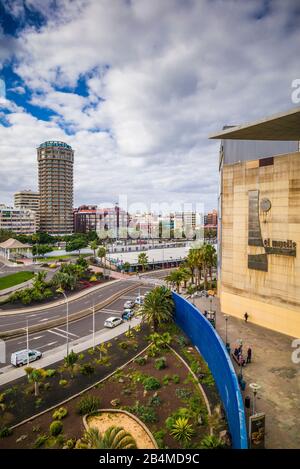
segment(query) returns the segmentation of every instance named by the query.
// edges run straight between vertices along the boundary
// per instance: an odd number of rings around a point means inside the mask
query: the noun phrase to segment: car
[[[37,350],[26,349],[24,350],[18,351],[11,354],[11,364],[16,367],[18,367],[24,365],[28,363],[28,361],[31,362],[38,360],[42,357],[42,352],[41,352]]]
[[[118,317],[110,317],[104,321],[104,327],[111,328],[113,328],[117,326],[123,322],[122,318]]]
[[[140,295],[141,296],[137,296],[135,300],[135,304],[140,306],[141,305],[144,303],[144,296]]]
[[[122,314],[122,319],[125,320],[129,320],[133,317],[134,313],[132,310],[127,308],[126,310],[125,308]]]
[[[133,307],[135,303],[133,300],[129,300],[125,302],[124,305],[124,311],[125,309],[129,309],[133,308]]]

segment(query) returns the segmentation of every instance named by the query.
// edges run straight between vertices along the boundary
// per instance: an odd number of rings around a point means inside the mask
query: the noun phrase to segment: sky
[[[295,0],[24,0],[0,0],[0,203],[12,204],[14,191],[37,188],[36,146],[47,140],[61,140],[71,145],[75,152],[74,181],[74,205],[114,203],[122,195],[127,197],[129,204],[197,203],[204,204],[205,212],[217,206],[219,180],[218,167],[219,142],[209,140],[208,136],[226,125],[239,124],[295,107],[291,98],[293,81],[300,78],[300,2]]]

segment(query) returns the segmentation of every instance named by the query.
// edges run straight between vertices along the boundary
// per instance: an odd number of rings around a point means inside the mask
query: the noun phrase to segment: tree
[[[62,272],[63,271],[56,272],[52,279],[52,284],[56,289],[59,288],[63,290],[72,290],[75,288],[77,280],[77,276],[75,274]]]
[[[106,430],[102,436],[97,428],[91,428],[84,433],[83,441],[87,446],[87,448],[96,449],[137,449],[136,443],[131,434],[126,431],[123,427],[119,427],[111,426]]]
[[[173,286],[174,286],[175,284],[177,293],[181,292],[180,291],[180,285],[182,281],[184,278],[183,272],[179,269],[177,270],[171,271],[169,275],[165,277],[165,280]]]
[[[67,242],[66,247],[66,251],[69,252],[74,251],[78,251],[80,255],[80,250],[83,248],[87,247],[88,243],[86,239],[81,237],[77,237],[79,238],[76,238]]]
[[[45,281],[47,274],[45,271],[38,271],[40,272],[36,273],[33,282],[33,287],[41,291],[42,291],[46,288],[47,284]]]
[[[204,289],[208,288],[207,287],[207,277],[208,273],[209,273],[211,284],[212,282],[212,268],[217,265],[216,264],[217,260],[216,251],[213,245],[209,244],[205,244],[200,248],[201,250],[203,262],[204,276]]]
[[[146,253],[142,252],[138,255],[138,265],[139,263],[142,267],[142,271],[144,272],[145,271],[145,267],[147,267],[148,263],[148,257]]]
[[[70,369],[71,378],[75,377],[74,376],[73,373],[74,367],[79,358],[77,354],[72,350],[71,351],[65,358],[64,356],[64,363],[66,368]]]
[[[98,245],[98,241],[96,240],[92,240],[90,243],[90,247],[93,251],[94,253],[94,257],[96,257],[96,252]]]
[[[49,245],[45,244],[34,244],[32,247],[32,254],[35,255],[39,255],[44,256],[44,254],[45,254],[52,251],[53,249],[53,247]]]
[[[146,296],[143,304],[138,314],[143,318],[141,319],[151,325],[152,325],[154,332],[157,332],[158,328],[161,324],[169,322],[173,320],[174,303],[172,297],[171,291],[164,286],[158,286],[151,290]]]
[[[123,265],[123,269],[125,272],[129,272],[131,266],[129,262],[125,262]]]
[[[34,383],[35,391],[35,395],[36,397],[39,396],[39,386],[41,382],[46,376],[47,375],[44,369],[37,369],[29,367],[28,367],[24,369],[26,373],[29,381]]]
[[[101,246],[98,248],[97,255],[101,260],[101,264],[103,264],[103,257],[104,259],[104,263],[105,265],[106,249],[104,246]]]
[[[77,266],[81,267],[83,271],[87,270],[89,265],[88,261],[83,256],[79,256],[79,257],[76,262],[76,268]]]

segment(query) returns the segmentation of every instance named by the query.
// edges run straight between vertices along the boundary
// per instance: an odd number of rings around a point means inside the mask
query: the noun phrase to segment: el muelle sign
[[[296,256],[296,242],[291,240],[287,240],[283,241],[279,240],[272,240],[269,238],[265,239],[264,239],[263,243],[265,250],[266,254],[274,254],[290,256]]]

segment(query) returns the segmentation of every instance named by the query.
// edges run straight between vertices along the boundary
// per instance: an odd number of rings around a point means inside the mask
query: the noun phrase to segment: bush
[[[93,374],[95,372],[95,368],[92,365],[88,364],[83,364],[80,368],[80,370],[81,374],[87,376]]]
[[[33,446],[35,449],[39,448],[44,445],[44,443],[48,440],[48,436],[45,434],[41,434],[43,435],[39,435],[36,439]]]
[[[46,370],[46,376],[48,377],[52,377],[56,374],[56,370],[54,369],[50,369]]]
[[[67,408],[63,407],[58,408],[60,409],[56,409],[52,415],[52,418],[55,420],[61,420],[65,417],[67,416],[68,412]]]
[[[66,441],[65,444],[66,449],[73,449],[75,445],[76,441],[75,439],[70,439]]]
[[[165,430],[161,430],[154,432],[154,434],[153,435],[156,441],[159,448],[162,449],[164,446],[164,438],[166,434]]]
[[[61,433],[63,429],[63,425],[61,421],[59,420],[55,420],[50,424],[49,431],[52,436],[57,436]]]
[[[155,360],[155,368],[159,370],[165,369],[167,365],[166,364],[166,358],[164,357],[160,357]]]
[[[188,443],[191,439],[191,438],[194,434],[195,433],[192,426],[189,422],[187,418],[183,417],[180,417],[175,420],[174,424],[170,433],[175,439],[183,442],[184,443]]]
[[[148,402],[148,406],[153,407],[158,406],[162,404],[162,399],[157,395],[155,396],[150,397]]]
[[[59,384],[60,386],[65,387],[68,383],[68,381],[64,379],[61,379],[59,382]]]
[[[3,403],[5,399],[5,393],[0,393],[0,403]]]
[[[171,377],[169,375],[165,375],[162,380],[162,384],[164,385],[168,385],[170,380],[171,380]]]
[[[137,364],[142,366],[146,364],[147,361],[145,357],[139,356],[141,357],[137,357],[134,362]]]
[[[180,377],[179,376],[175,374],[175,375],[172,376],[172,380],[174,384],[179,384],[180,380]]]
[[[149,376],[151,377],[144,378],[143,382],[144,388],[144,389],[148,391],[149,390],[156,390],[160,388],[161,386],[160,382],[156,378]]]
[[[95,411],[100,407],[100,399],[92,395],[87,395],[83,397],[82,397],[78,403],[76,408],[78,413],[81,415],[83,415],[94,412]]]
[[[12,430],[9,428],[5,426],[3,426],[0,430],[0,438],[4,438],[10,436],[12,434]]]
[[[134,414],[138,417],[145,423],[153,423],[157,422],[158,419],[155,410],[150,406],[146,406],[142,405],[137,402],[136,402],[135,406],[131,407],[127,407],[124,409]]]
[[[175,391],[176,396],[180,399],[184,399],[183,400],[190,398],[192,394],[192,392],[184,388],[177,388]]]
[[[127,342],[123,341],[119,343],[119,347],[124,350],[126,350],[129,346],[129,344]]]

